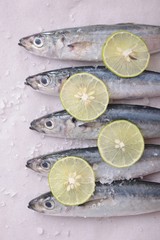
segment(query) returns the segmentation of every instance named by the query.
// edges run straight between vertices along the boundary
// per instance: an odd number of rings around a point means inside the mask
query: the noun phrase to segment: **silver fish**
[[[146,138],[156,138],[160,137],[160,109],[156,108],[143,106],[122,104],[109,104],[107,110],[105,113],[97,119],[91,122],[82,122],[77,120],[65,111],[61,111],[52,113],[44,116],[40,118],[33,120],[30,125],[30,129],[43,133],[47,135],[60,138],[83,139],[97,139],[101,128],[111,121],[119,119],[123,119],[128,120],[136,124],[140,129],[145,139]]]
[[[112,182],[116,180],[129,179],[141,177],[160,171],[160,145],[145,145],[145,149],[143,154],[141,158],[138,162],[131,166],[127,168],[122,168],[118,169],[111,166],[102,160],[97,147],[86,148],[76,149],[72,149],[63,151],[55,152],[28,160],[26,166],[27,167],[43,175],[47,176],[51,169],[54,164],[57,160],[67,156],[74,156],[81,157],[89,162],[93,169],[95,173],[96,181],[103,183]]]
[[[105,185],[97,184],[94,196],[87,202],[79,206],[65,206],[59,203],[53,196],[50,192],[44,194],[36,198],[29,202],[28,208],[32,209],[40,213],[54,216],[71,217],[104,217],[123,216],[136,215],[160,211],[160,183],[148,182],[138,180],[126,181],[120,181]]]
[[[103,80],[108,88],[110,95],[110,99],[116,100],[123,99],[143,98],[148,97],[155,97],[160,96],[160,73],[148,72],[143,73],[139,76],[131,79],[121,78],[112,73],[103,66],[95,67],[87,66],[89,67],[83,67],[67,68],[54,70],[41,73],[31,76],[27,78],[25,84],[30,86],[37,91],[54,96],[58,96],[63,83],[67,79],[73,74],[83,72],[87,72],[94,75]]]
[[[149,49],[150,53],[156,53],[160,51],[160,26],[143,25],[139,24],[125,23],[126,24],[106,25],[100,25],[80,27],[73,28],[63,29],[35,34],[25,37],[19,40],[19,45],[24,47],[25,49],[34,54],[45,57],[59,59],[68,60],[91,61],[102,61],[101,50],[102,52],[102,47],[107,38],[114,32],[121,30],[126,30],[135,34],[136,34],[144,39]]]

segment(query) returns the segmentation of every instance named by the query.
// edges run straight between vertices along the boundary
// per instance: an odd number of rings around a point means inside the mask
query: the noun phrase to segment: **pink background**
[[[49,190],[46,178],[42,178],[37,174],[25,168],[25,164],[28,159],[41,154],[45,154],[57,150],[81,146],[88,146],[88,142],[76,142],[68,141],[46,137],[33,131],[29,130],[29,123],[35,118],[52,111],[63,109],[58,99],[36,93],[28,87],[24,86],[24,81],[27,76],[43,71],[53,69],[69,66],[83,65],[83,63],[65,62],[40,58],[30,54],[17,45],[19,39],[24,36],[44,30],[53,30],[59,28],[79,26],[93,24],[108,24],[126,22],[142,23],[160,25],[160,0],[147,1],[143,0],[116,0],[112,1],[106,0],[66,0],[62,1],[44,0],[1,0],[0,3],[0,73],[0,150],[1,154],[0,165],[0,239],[3,240],[17,239],[15,240],[58,239],[73,239],[94,240],[98,239],[105,240],[120,240],[124,239],[135,240],[148,240],[152,239],[156,240],[160,240],[160,213],[129,217],[98,219],[83,219],[59,218],[46,216],[33,212],[27,208],[28,202],[33,198]],[[160,99],[151,100],[144,99],[138,103],[160,107]],[[160,181],[160,175],[158,175],[150,178]],[[160,144],[160,140],[156,140],[152,142]],[[155,59],[159,58],[158,54]]]

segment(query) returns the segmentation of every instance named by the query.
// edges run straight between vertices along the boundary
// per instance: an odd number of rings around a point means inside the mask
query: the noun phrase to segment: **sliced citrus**
[[[127,167],[132,165],[140,159],[143,153],[144,149],[144,140],[142,135],[140,131],[136,125],[128,121],[124,120],[117,120],[110,123],[103,128],[100,133],[98,139],[98,148],[102,159],[112,166],[120,168]]]
[[[52,193],[57,200],[61,203],[65,205],[78,205],[82,204],[88,200],[90,198],[94,191],[95,187],[95,178],[94,173],[91,167],[86,161],[81,158],[72,156],[71,156],[60,159],[53,166],[49,174],[49,185]]]
[[[78,73],[73,75],[65,81],[60,92],[60,98],[63,106],[69,114],[70,114],[77,119],[83,121],[89,121],[93,120],[97,118],[102,114],[103,114],[107,107],[109,100],[109,96],[107,88],[103,81],[91,74],[87,73],[83,72],[85,73]]]
[[[119,31],[115,33],[114,33],[108,38],[103,47],[102,51],[102,55],[103,61],[107,68],[111,70],[112,72],[121,77],[134,77],[142,73],[147,67],[149,62],[150,56],[148,49],[144,41],[138,36],[126,31]]]

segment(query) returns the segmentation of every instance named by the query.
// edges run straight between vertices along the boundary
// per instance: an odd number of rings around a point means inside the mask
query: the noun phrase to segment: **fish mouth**
[[[40,208],[39,208],[37,204],[38,204],[38,199],[34,199],[29,202],[27,207],[32,210],[42,213],[44,213],[44,210]]]
[[[37,128],[32,125],[30,125],[29,129],[32,130],[37,131],[35,132],[40,132]]]
[[[25,37],[27,38],[21,38],[18,43],[19,46],[23,47],[28,50],[32,49],[31,48],[31,41],[30,43],[29,38]]]
[[[20,42],[18,42],[18,45],[23,47],[23,44]]]
[[[29,129],[33,130],[38,131],[36,125],[36,121],[34,119],[30,124],[30,125]]]
[[[30,202],[29,201],[28,208],[33,210],[33,208]]]
[[[45,131],[41,129],[39,131],[39,127],[37,125],[35,120],[33,120],[30,124],[29,129],[34,130],[37,132],[45,133]]]
[[[24,84],[31,87],[35,90],[39,89],[38,88],[38,86],[36,84],[32,83],[32,79],[33,81],[32,76],[31,78],[30,76],[26,78]]]
[[[31,125],[29,128],[29,129],[33,130],[38,131],[35,127]]]
[[[32,126],[31,126],[28,128],[37,132],[45,133],[43,130],[39,131],[36,127]]]
[[[27,85],[31,86],[32,87],[31,83],[30,82],[30,77],[27,77],[25,80],[24,84]]]
[[[32,169],[32,164],[31,160],[28,160],[26,164],[26,167],[30,169]]]
[[[18,43],[18,45],[25,48],[25,40],[22,38],[21,38]]]
[[[32,210],[36,210],[35,207],[35,202],[36,201],[32,200],[28,203],[28,208]]]

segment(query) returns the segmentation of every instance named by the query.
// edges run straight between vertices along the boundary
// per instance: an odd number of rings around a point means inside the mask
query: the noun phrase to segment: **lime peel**
[[[147,67],[149,63],[150,56],[149,51],[146,44],[143,39],[136,35],[127,31],[121,30],[110,35],[103,46],[102,51],[102,58],[105,65],[112,72],[120,77],[126,78],[130,77],[134,77],[140,75]]]
[[[48,179],[50,188],[53,195],[59,202],[65,205],[71,206],[83,204],[85,202],[91,197],[95,189],[95,177],[94,172],[91,166],[84,159],[77,157],[72,156],[68,156],[57,161],[53,166],[49,174],[49,178]]]
[[[114,167],[122,168],[131,166],[132,165],[138,161],[141,157],[144,151],[144,140],[142,135],[138,127],[134,124],[126,120],[117,120],[108,124],[104,127],[102,129],[100,132],[97,143],[100,154],[103,160],[109,164]]]
[[[63,106],[68,113],[77,119],[81,121],[90,121],[94,120],[104,113],[105,112],[109,102],[109,95],[107,87],[104,82],[95,76],[86,72],[82,72],[73,75],[65,81],[61,89],[60,94],[60,99]]]

